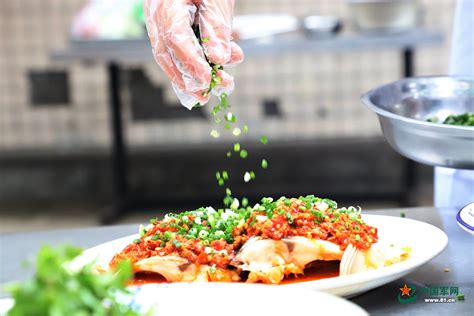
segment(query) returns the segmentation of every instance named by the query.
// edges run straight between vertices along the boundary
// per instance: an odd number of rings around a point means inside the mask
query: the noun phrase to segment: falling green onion
[[[245,172],[244,177],[244,182],[249,182],[251,179],[250,173],[249,172]]]
[[[234,146],[234,152],[238,152],[242,149],[241,148],[239,143],[235,143]]]
[[[266,159],[262,159],[261,163],[261,167],[264,169],[267,169],[268,165],[268,163]]]
[[[228,112],[225,117],[225,120],[228,122],[235,123],[236,119],[236,117],[233,113],[229,112]]]
[[[239,128],[234,128],[232,134],[233,132],[233,135],[237,137],[241,135],[241,129]]]
[[[242,149],[240,152],[240,157],[244,159],[246,159],[248,157],[248,153],[247,150]]]
[[[263,135],[263,136],[260,137],[260,142],[264,145],[266,145],[268,141],[268,138],[267,137]]]
[[[217,130],[213,129],[212,131],[211,129],[210,135],[214,138],[219,138],[220,136],[220,134]]]

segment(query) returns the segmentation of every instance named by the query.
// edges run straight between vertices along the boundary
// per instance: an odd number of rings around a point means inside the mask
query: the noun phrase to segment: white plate
[[[196,315],[218,316],[267,315],[281,316],[296,315],[341,315],[362,316],[369,315],[362,308],[351,302],[329,294],[300,289],[291,290],[285,287],[258,285],[260,284],[228,283],[176,283],[172,284],[147,284],[135,289],[132,297],[122,297],[118,298],[144,315],[148,311],[152,310],[151,315],[167,316]],[[5,307],[11,307],[12,300],[0,300],[0,316],[6,311]]]
[[[369,224],[378,228],[379,242],[411,247],[412,251],[410,258],[403,262],[387,267],[376,270],[345,276],[319,280],[282,285],[278,287],[288,287],[294,289],[306,289],[320,291],[346,297],[357,295],[390,282],[407,274],[434,258],[444,250],[447,245],[448,238],[444,232],[437,228],[426,223],[405,218],[377,215],[363,215],[363,219]],[[97,258],[97,264],[106,267],[114,254],[120,251],[139,236],[133,235],[115,240],[86,250],[76,263],[81,265]]]

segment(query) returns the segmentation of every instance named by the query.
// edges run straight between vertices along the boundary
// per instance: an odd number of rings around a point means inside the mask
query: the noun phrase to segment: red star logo
[[[404,284],[404,287],[400,288],[401,294],[401,296],[410,296],[410,293],[411,289],[409,286],[408,288],[406,284]]]

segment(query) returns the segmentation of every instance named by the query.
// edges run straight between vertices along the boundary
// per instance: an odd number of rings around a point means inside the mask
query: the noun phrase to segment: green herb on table
[[[45,245],[39,252],[36,259],[36,273],[31,280],[9,286],[9,290],[15,303],[12,309],[8,312],[8,316],[39,315],[72,315],[76,316],[99,315],[116,316],[120,315],[131,316],[139,315],[132,308],[117,301],[116,298],[117,294],[129,294],[125,287],[133,275],[130,261],[123,261],[114,272],[98,273],[93,272],[92,262],[77,271],[67,268],[67,264],[80,254],[82,250],[69,246],[65,246],[54,249]]]

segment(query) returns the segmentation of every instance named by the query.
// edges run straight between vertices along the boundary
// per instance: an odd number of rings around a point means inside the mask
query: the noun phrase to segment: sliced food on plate
[[[216,209],[209,207],[178,214],[168,214],[161,220],[151,220],[149,226],[140,226],[140,236],[119,252],[115,254],[109,264],[109,268],[113,268],[123,260],[130,260],[137,275],[158,275],[168,282],[239,282],[277,284],[288,282],[307,281],[308,274],[314,279],[355,273],[380,268],[406,260],[410,255],[410,248],[403,245],[377,243],[378,239],[378,229],[364,222],[358,208],[338,208],[334,201],[312,196],[274,199],[265,198],[253,207],[237,209]]]

